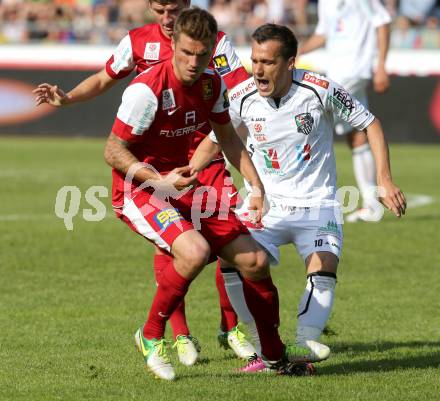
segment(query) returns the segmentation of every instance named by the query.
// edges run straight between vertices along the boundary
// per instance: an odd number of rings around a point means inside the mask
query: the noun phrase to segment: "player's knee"
[[[310,255],[306,260],[307,269],[308,273],[318,272],[322,271],[332,273],[336,273],[339,261],[337,256],[330,252],[317,252]]]
[[[182,263],[188,271],[197,272],[201,270],[207,263],[209,259],[210,253],[210,248],[207,242],[197,242],[196,243],[188,244],[186,251],[181,257],[181,261]]]
[[[266,278],[269,274],[269,260],[267,254],[262,250],[257,250],[256,252],[250,253],[242,265],[241,268],[242,273],[250,278],[259,279]]]

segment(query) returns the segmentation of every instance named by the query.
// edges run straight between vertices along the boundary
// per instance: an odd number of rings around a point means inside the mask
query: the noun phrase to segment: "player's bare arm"
[[[393,182],[391,172],[388,146],[384,136],[383,130],[380,122],[377,118],[365,129],[375,161],[377,173],[377,184],[379,188],[383,188],[381,193],[379,193],[379,200],[398,217],[400,217],[405,214],[406,206],[406,200],[403,193]]]
[[[373,78],[373,82],[374,90],[378,93],[382,93],[386,91],[389,87],[390,83],[389,77],[385,67],[387,54],[388,54],[390,35],[390,27],[388,23],[377,28],[378,52],[378,57],[377,66]]]
[[[190,173],[190,166],[186,166],[173,169],[169,174],[163,177],[155,171],[144,166],[140,162],[133,154],[130,150],[130,143],[121,139],[112,132],[108,138],[105,148],[104,155],[105,161],[112,167],[124,174],[134,172],[133,178],[139,182],[143,182],[151,180],[162,181],[164,186],[172,185],[178,190],[182,190],[192,185],[196,181],[197,173]]]
[[[254,219],[256,223],[260,222],[264,211],[264,200],[265,194],[264,187],[254,166],[245,147],[235,131],[231,123],[223,125],[210,121],[212,127],[215,133],[217,139],[226,156],[231,163],[251,185],[253,189],[253,192],[250,199],[249,210],[254,210],[255,212]]]
[[[192,157],[190,163],[191,168],[192,166],[192,171],[196,172],[200,171],[208,165],[218,154],[221,150],[220,145],[214,142],[207,135],[202,142],[198,146]]]
[[[324,35],[313,34],[310,38],[309,38],[302,44],[298,50],[298,56],[308,53],[312,51],[320,48],[324,46],[326,42],[326,39]]]
[[[36,106],[45,103],[58,107],[89,100],[100,95],[115,85],[117,80],[111,78],[107,73],[105,68],[97,73],[92,75],[84,80],[75,87],[70,92],[66,93],[56,85],[45,83],[40,84],[33,92],[36,96],[35,101]]]

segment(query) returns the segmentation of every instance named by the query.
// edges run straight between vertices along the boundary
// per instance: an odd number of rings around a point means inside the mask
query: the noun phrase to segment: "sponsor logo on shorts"
[[[318,238],[320,236],[325,236],[329,235],[338,238],[336,239],[340,239],[341,235],[338,225],[335,221],[330,221],[329,219],[326,226],[322,226],[318,228],[317,234]],[[338,246],[333,243],[331,245],[339,248]]]
[[[213,59],[215,69],[217,70],[220,75],[224,75],[230,72],[231,68],[228,62],[227,56],[224,54],[220,54],[222,55],[215,56]]]
[[[159,60],[160,48],[160,42],[147,42],[145,48],[144,55],[144,59],[147,60],[154,61]]]
[[[295,116],[295,121],[298,131],[299,132],[305,135],[309,135],[311,132],[313,127],[314,121],[313,116],[309,113],[302,113]]]
[[[173,223],[177,221],[183,220],[183,218],[180,214],[176,209],[168,208],[164,209],[163,209],[157,213],[154,217],[154,219],[160,228],[160,229],[165,230]]]
[[[206,79],[202,81],[203,95],[203,99],[206,100],[212,99],[213,95],[213,87],[212,80],[210,79]]]
[[[167,110],[175,108],[176,106],[173,90],[172,88],[168,89],[167,89],[162,92],[162,110]]]
[[[305,72],[303,76],[303,80],[314,84],[326,89],[329,87],[329,82],[323,79],[317,77],[306,72]]]
[[[341,88],[335,88],[332,96],[329,96],[329,100],[332,104],[336,106],[342,116],[349,117],[355,107],[354,102],[349,93]]]
[[[235,92],[230,96],[230,100],[233,101],[241,96],[245,94],[251,90],[255,87],[255,82],[253,79],[252,81],[248,83],[245,87]]]

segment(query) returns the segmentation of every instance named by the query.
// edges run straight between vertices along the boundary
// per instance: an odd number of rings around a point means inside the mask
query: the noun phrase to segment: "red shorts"
[[[212,187],[212,191],[216,190],[215,194],[217,198],[216,208],[220,210],[220,202],[225,206],[235,208],[242,203],[242,200],[237,189],[233,184],[233,180],[229,171],[225,168],[225,164],[223,159],[212,162],[204,169],[199,173],[197,178],[201,186]]]
[[[211,248],[211,253],[217,255],[222,248],[241,234],[249,234],[247,229],[229,208],[224,208],[220,210],[211,210],[206,205],[209,201],[203,188],[200,192],[192,190],[178,199],[171,199],[166,202],[145,191],[138,192],[132,200],[126,198],[123,208],[116,214],[136,232],[166,251],[170,252],[174,240],[185,231],[197,229],[208,242]]]

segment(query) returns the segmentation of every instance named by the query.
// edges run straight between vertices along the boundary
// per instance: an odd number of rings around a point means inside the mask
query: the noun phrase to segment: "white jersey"
[[[318,4],[318,22],[315,33],[326,37],[326,48],[328,57],[326,74],[332,79],[346,86],[359,79],[370,79],[372,75],[372,68],[377,46],[376,28],[390,22],[391,18],[386,9],[379,0],[320,0]]]
[[[336,206],[336,172],[333,148],[333,134],[334,118],[338,116],[360,131],[365,128],[375,119],[372,114],[338,84],[324,77],[306,70],[293,70],[292,75],[292,85],[286,96],[282,98],[277,108],[272,98],[261,97],[258,93],[253,77],[238,85],[230,93],[230,115],[235,128],[244,123],[248,130],[247,148],[263,183],[269,198],[281,199],[293,206],[303,207]]]

